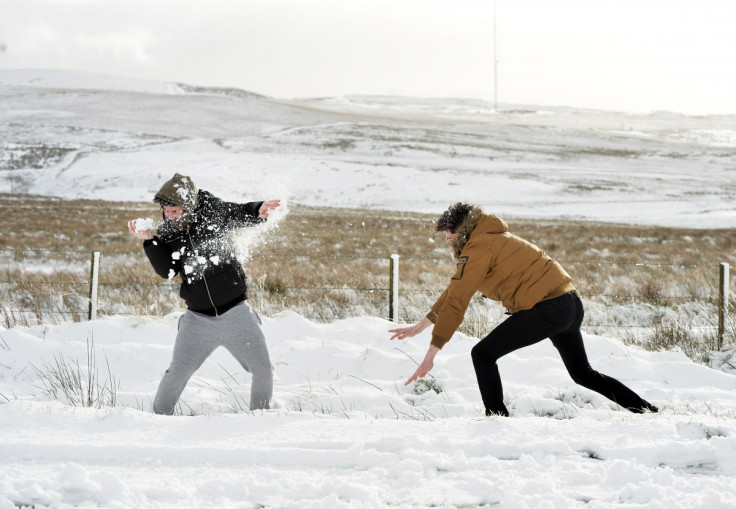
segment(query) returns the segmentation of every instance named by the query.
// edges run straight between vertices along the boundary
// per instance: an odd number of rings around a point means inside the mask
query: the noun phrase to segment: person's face
[[[184,212],[184,208],[180,206],[164,206],[162,207],[164,215],[167,219],[173,221],[178,220],[182,216]]]
[[[457,233],[454,233],[448,229],[449,230],[445,230],[446,242],[447,240],[448,244],[452,244],[457,237]]]

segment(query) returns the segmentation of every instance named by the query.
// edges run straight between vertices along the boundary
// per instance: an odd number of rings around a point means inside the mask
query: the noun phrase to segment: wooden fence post
[[[719,351],[722,348],[726,331],[728,320],[729,294],[729,264],[724,262],[720,264],[719,285],[719,311],[718,334],[717,347]]]
[[[100,252],[92,252],[91,259],[90,284],[89,297],[89,312],[88,319],[92,320],[96,319],[97,311],[97,298],[98,290],[99,272]]]
[[[398,323],[398,319],[399,295],[398,291],[399,279],[399,254],[391,254],[390,261],[390,277],[389,310],[389,320]]]

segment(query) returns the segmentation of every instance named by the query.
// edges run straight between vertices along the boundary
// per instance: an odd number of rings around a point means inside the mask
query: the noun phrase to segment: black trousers
[[[497,363],[499,358],[516,350],[539,342],[549,337],[557,349],[568,372],[576,383],[601,394],[621,406],[631,411],[640,413],[646,410],[656,412],[657,408],[648,403],[619,381],[596,371],[589,364],[580,329],[584,314],[582,302],[574,291],[559,297],[538,303],[532,309],[515,313],[498,326],[472,349],[472,358],[480,390],[487,415],[510,415],[503,401],[503,391]]]

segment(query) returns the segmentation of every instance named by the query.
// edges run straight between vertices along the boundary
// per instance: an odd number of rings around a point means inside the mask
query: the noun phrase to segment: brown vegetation
[[[246,271],[250,275],[250,303],[267,317],[289,309],[316,321],[365,315],[388,317],[389,258],[392,253],[400,254],[400,322],[412,322],[423,316],[446,284],[454,267],[442,235],[431,231],[436,215],[359,209],[321,208],[293,205],[278,227],[265,231],[259,242],[249,247]],[[562,220],[534,220],[505,217],[512,231],[543,248],[570,272],[587,306],[587,331],[611,335],[652,348],[671,348],[688,337],[702,350],[713,346],[719,262],[736,263],[734,230],[669,228]],[[84,319],[88,305],[90,253],[94,250],[102,252],[100,280],[99,316],[114,314],[161,315],[181,310],[176,281],[161,280],[150,267],[138,241],[127,233],[127,220],[142,217],[161,217],[155,204],[56,199],[34,196],[0,195],[5,227],[0,242],[0,323],[6,327]],[[472,301],[462,331],[480,337],[502,318],[504,309],[479,297]],[[641,322],[631,325],[631,315],[643,314]]]

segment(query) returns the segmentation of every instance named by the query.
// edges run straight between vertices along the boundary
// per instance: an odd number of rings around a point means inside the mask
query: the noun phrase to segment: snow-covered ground
[[[263,320],[276,377],[274,410],[246,412],[250,378],[226,351],[217,351],[193,378],[182,397],[183,416],[166,417],[150,414],[151,399],[170,358],[177,316],[160,319],[112,317],[89,323],[1,331],[0,392],[6,399],[0,410],[0,506],[67,507],[295,507],[635,507],[732,507],[736,480],[736,376],[692,363],[683,354],[646,352],[606,337],[586,337],[592,366],[625,382],[663,410],[660,414],[634,415],[571,381],[553,347],[546,342],[508,356],[500,362],[511,418],[483,418],[469,353],[475,339],[458,334],[441,352],[433,374],[440,393],[422,386],[403,386],[427,348],[429,333],[405,342],[389,341],[390,321],[366,317],[319,325],[288,312]],[[61,356],[86,368],[89,342],[94,344],[99,386],[113,377],[118,388],[116,408],[88,409],[47,401],[41,374],[57,370]]]
[[[500,364],[510,418],[483,418],[469,352],[476,339],[457,334],[438,356],[433,374],[439,393],[423,384],[403,386],[428,348],[429,331],[406,342],[389,341],[387,320],[367,316],[318,325],[288,311],[263,319],[276,379],[273,409],[247,412],[250,377],[225,351],[217,351],[196,374],[182,396],[182,415],[166,417],[150,414],[151,400],[171,355],[178,314],[161,319],[118,316],[83,323],[0,330],[0,509],[96,507],[115,508],[267,508],[568,507],[736,508],[736,357],[727,353],[711,367],[696,364],[677,352],[647,352],[609,337],[585,336],[591,362],[596,369],[618,378],[662,409],[660,414],[634,415],[572,382],[549,341],[503,357]],[[495,113],[483,102],[361,97],[311,100],[277,100],[235,91],[196,90],[182,85],[140,82],[71,73],[0,71],[0,192],[23,192],[72,197],[145,200],[175,171],[191,174],[200,185],[236,198],[282,197],[295,203],[439,212],[456,199],[472,200],[504,216],[569,217],[669,225],[733,227],[735,215],[736,118],[621,114],[549,108],[517,108]],[[98,387],[115,385],[115,406],[85,408],[49,396],[49,376],[78,366],[80,374],[95,373]]]

